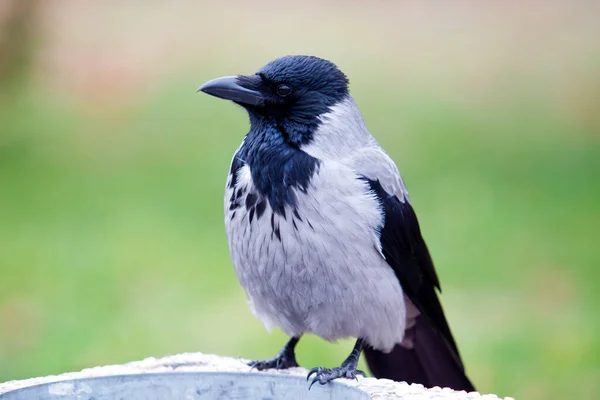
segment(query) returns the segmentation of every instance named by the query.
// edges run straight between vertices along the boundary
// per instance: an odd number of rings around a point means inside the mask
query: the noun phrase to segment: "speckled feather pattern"
[[[386,351],[402,341],[406,322],[406,308],[400,283],[382,255],[378,233],[383,225],[383,212],[377,198],[362,177],[381,180],[383,187],[405,200],[406,190],[395,165],[367,130],[352,99],[348,97],[324,115],[311,143],[301,148],[320,162],[306,190],[294,190],[295,206],[287,205],[283,215],[273,212],[268,202],[261,204],[261,216],[255,208],[240,206],[232,210],[231,201],[234,197],[241,205],[261,202],[260,195],[253,183],[250,167],[245,164],[228,177],[225,196],[225,222],[229,245],[236,274],[248,297],[251,309],[267,328],[279,327],[290,336],[313,333],[331,341],[347,337],[362,337],[374,348]]]

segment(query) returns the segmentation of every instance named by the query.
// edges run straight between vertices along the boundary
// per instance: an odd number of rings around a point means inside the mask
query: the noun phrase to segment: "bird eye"
[[[288,96],[292,92],[292,88],[288,85],[284,84],[282,84],[277,87],[276,91],[279,96],[284,97]]]

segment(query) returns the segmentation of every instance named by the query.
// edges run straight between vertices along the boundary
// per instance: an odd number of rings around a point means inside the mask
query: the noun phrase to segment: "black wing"
[[[396,195],[386,192],[378,180],[365,179],[380,200],[385,216],[384,226],[380,235],[383,254],[399,280],[404,291],[407,309],[407,328],[404,341],[387,354],[370,348],[365,349],[365,357],[370,369],[376,377],[422,384],[427,387],[437,386],[469,391],[473,391],[474,387],[465,373],[458,349],[446,319],[436,291],[441,289],[430,254],[422,237],[416,215],[408,200],[401,202]]]

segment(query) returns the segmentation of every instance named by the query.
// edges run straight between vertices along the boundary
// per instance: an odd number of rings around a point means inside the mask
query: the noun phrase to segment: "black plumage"
[[[404,290],[407,303],[411,302],[417,308],[418,314],[413,321],[408,321],[404,341],[387,354],[367,347],[364,351],[367,364],[376,377],[423,384],[427,386],[445,386],[460,390],[473,391],[474,387],[465,373],[458,349],[451,332],[436,291],[440,289],[439,281],[429,252],[421,233],[416,215],[409,201],[400,201],[397,196],[386,192],[378,181],[371,180],[364,178],[378,198],[384,211],[384,225],[380,232],[381,238],[382,252],[388,264],[392,267]],[[406,307],[410,311],[410,304]]]

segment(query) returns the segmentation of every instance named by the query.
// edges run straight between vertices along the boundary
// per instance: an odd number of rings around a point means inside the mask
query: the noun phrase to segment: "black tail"
[[[364,351],[366,361],[374,377],[422,384],[426,387],[448,387],[456,390],[475,391],[474,386],[466,375],[459,355],[453,346],[441,335],[424,315],[418,315],[415,320],[415,324],[406,331],[405,338],[402,344],[397,346],[388,354],[367,347]]]

